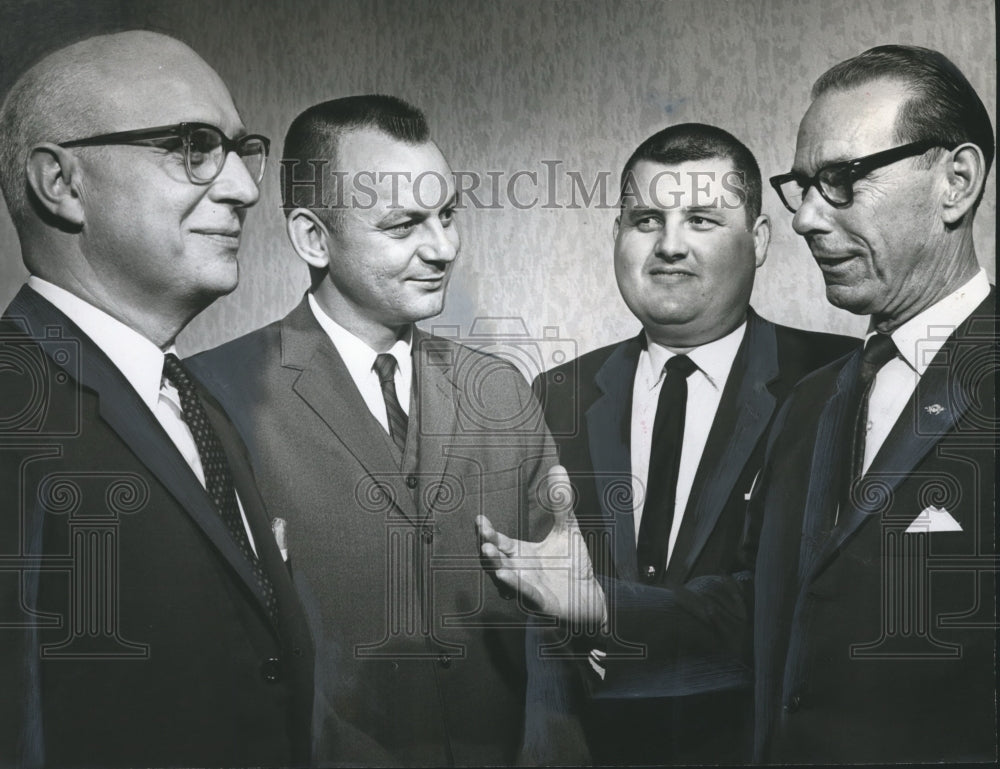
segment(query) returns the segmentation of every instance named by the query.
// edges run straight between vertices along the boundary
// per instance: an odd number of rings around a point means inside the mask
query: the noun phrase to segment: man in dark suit
[[[761,213],[761,178],[751,151],[729,133],[710,125],[686,124],[665,128],[641,143],[622,171],[622,209],[615,223],[615,273],[625,302],[644,326],[639,336],[597,350],[547,372],[535,382],[563,463],[577,491],[576,517],[588,543],[598,576],[623,583],[629,597],[608,610],[613,644],[603,646],[605,675],[594,680],[586,731],[598,763],[680,763],[748,760],[751,706],[749,666],[736,663],[706,665],[704,656],[657,660],[640,651],[650,632],[677,622],[662,606],[666,596],[678,595],[706,616],[719,610],[718,577],[746,570],[738,545],[744,530],[746,498],[761,467],[765,429],[795,383],[806,373],[851,350],[857,340],[774,325],[748,308],[756,270],[766,259],[770,222]],[[658,431],[666,410],[664,365],[690,359],[695,366],[687,376],[684,424],[673,437]],[[673,498],[664,497],[661,486],[672,460],[658,443],[680,440]],[[735,645],[748,638],[745,615],[720,613],[711,621],[729,628]],[[650,528],[664,513],[669,520]]]
[[[510,364],[417,329],[413,323],[440,313],[459,244],[452,173],[417,109],[391,96],[357,96],[325,102],[305,110],[290,126],[284,146],[284,199],[291,247],[310,268],[313,288],[284,319],[190,360],[233,418],[248,444],[266,503],[287,521],[287,541],[296,582],[314,617],[324,688],[346,721],[369,739],[369,750],[354,759],[361,764],[494,765],[516,761],[524,723],[526,677],[524,619],[515,601],[503,601],[481,569],[473,518],[486,509],[526,538],[547,520],[534,492],[556,455],[527,382]]]
[[[756,758],[771,763],[997,761],[996,680],[996,317],[995,294],[976,258],[972,225],[994,154],[993,129],[981,99],[956,66],[938,52],[909,46],[881,46],[832,67],[813,86],[811,105],[800,124],[792,172],[772,179],[824,276],[828,300],[845,310],[871,316],[872,327],[864,349],[806,379],[789,400],[770,438],[766,466],[752,503],[752,517],[762,516],[756,578]]]
[[[314,652],[305,617],[277,547],[241,440],[217,404],[195,384],[173,353],[174,337],[199,311],[237,285],[237,250],[245,211],[257,201],[268,140],[247,133],[225,86],[214,71],[188,47],[162,34],[128,32],[84,40],[47,56],[17,81],[0,110],[0,181],[31,276],[0,320],[0,650],[0,764],[7,766],[112,766],[300,765],[309,760]]]

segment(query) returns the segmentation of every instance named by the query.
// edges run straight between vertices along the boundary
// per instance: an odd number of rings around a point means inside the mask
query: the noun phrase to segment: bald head
[[[209,92],[232,107],[228,91],[215,71],[186,45],[168,36],[148,31],[128,31],[83,40],[52,53],[37,63],[16,81],[0,109],[0,184],[12,217],[19,230],[32,212],[24,168],[27,156],[32,147],[41,142],[57,143],[100,133],[157,125],[156,106],[184,102],[193,88]]]
[[[92,38],[57,51],[34,66],[15,85],[0,111],[0,180],[20,241],[22,259],[31,274],[69,291],[164,347],[203,308],[238,285],[238,250],[246,211],[259,197],[256,181],[236,151],[225,151],[214,178],[192,179],[188,145],[175,138],[181,124],[203,123],[232,141],[248,134],[227,89],[216,73],[186,45],[160,34],[134,31]],[[166,128],[164,136],[140,141],[105,140],[108,134]]]

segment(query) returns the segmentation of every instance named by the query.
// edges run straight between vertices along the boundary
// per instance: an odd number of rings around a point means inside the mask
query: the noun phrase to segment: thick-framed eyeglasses
[[[800,208],[809,188],[815,186],[820,194],[831,206],[844,209],[853,203],[853,183],[873,171],[906,158],[921,155],[933,148],[940,147],[950,150],[956,145],[946,145],[937,140],[924,140],[899,146],[851,160],[834,163],[824,167],[811,177],[794,172],[772,176],[769,181],[788,210],[794,214]]]
[[[105,134],[59,143],[64,148],[111,145],[128,145],[151,146],[182,152],[186,174],[192,183],[202,185],[211,183],[221,173],[229,153],[234,151],[240,157],[249,174],[258,186],[263,178],[270,142],[268,138],[257,134],[252,134],[231,140],[218,128],[209,124],[196,122],[185,122],[179,124]]]

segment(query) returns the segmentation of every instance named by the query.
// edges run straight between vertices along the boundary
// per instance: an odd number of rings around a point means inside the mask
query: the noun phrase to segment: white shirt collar
[[[919,376],[925,372],[933,358],[958,325],[962,323],[989,294],[990,286],[985,271],[981,269],[972,279],[955,291],[901,325],[890,334],[902,358]]]
[[[725,336],[694,348],[686,353],[714,388],[719,389],[721,383],[725,383],[745,333],[746,321]],[[652,341],[647,334],[646,339],[649,367],[640,374],[646,378],[645,383],[650,390],[662,379],[664,365],[674,354],[666,348]]]
[[[161,387],[164,354],[162,350],[141,334],[93,305],[66,290],[33,275],[28,278],[27,285],[56,307],[80,328],[106,355],[119,370],[149,408],[155,410]],[[172,344],[165,352],[175,352]]]
[[[371,375],[373,366],[378,353],[365,342],[341,326],[328,316],[315,299],[311,291],[308,295],[308,303],[317,321],[330,338],[344,362],[353,381],[358,382]],[[395,357],[397,364],[396,378],[401,378],[400,381],[409,381],[412,370],[412,330],[402,339],[397,340],[387,352]]]

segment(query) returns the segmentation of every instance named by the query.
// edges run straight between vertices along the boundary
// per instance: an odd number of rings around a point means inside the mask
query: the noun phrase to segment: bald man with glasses
[[[243,446],[229,420],[174,355],[174,338],[200,311],[238,285],[237,251],[246,212],[258,199],[268,148],[268,139],[247,132],[225,86],[214,71],[188,47],[164,35],[134,31],[84,40],[46,56],[17,81],[0,109],[0,180],[30,276],[0,320],[0,759],[0,766],[300,766],[310,761],[313,702],[313,645],[302,609],[275,540]]]

